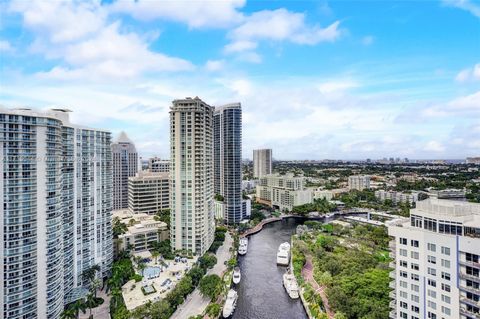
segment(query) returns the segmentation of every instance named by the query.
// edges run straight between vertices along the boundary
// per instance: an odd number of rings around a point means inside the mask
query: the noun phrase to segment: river
[[[249,237],[248,253],[244,256],[239,256],[239,265],[241,269],[241,282],[233,289],[237,290],[239,296],[233,319],[303,319],[307,318],[306,314],[300,299],[294,300],[290,299],[285,290],[282,283],[282,277],[287,267],[281,267],[276,265],[276,255],[278,247],[281,243],[286,241],[290,242],[291,235],[295,233],[296,227],[304,222],[300,219],[290,218],[288,219],[271,223],[264,226],[262,231]]]

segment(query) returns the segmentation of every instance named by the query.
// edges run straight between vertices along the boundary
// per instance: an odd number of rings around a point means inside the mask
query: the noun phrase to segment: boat
[[[294,275],[288,271],[283,275],[283,285],[287,292],[290,298],[294,299],[298,299],[299,297],[299,288],[296,279]]]
[[[335,213],[328,213],[324,216],[327,218],[329,218],[335,216]]]
[[[233,279],[232,279],[234,284],[238,284],[240,282],[241,278],[241,274],[240,269],[239,267],[235,267],[233,273]]]
[[[230,289],[227,295],[227,296],[224,307],[223,308],[223,317],[226,318],[227,318],[232,315],[235,309],[238,296],[237,292],[235,290],[231,289]]]
[[[248,247],[248,239],[246,238],[241,238],[239,243],[239,247],[238,252],[240,255],[245,255],[247,253]]]
[[[288,242],[284,242],[279,246],[277,254],[277,264],[280,265],[284,266],[288,266],[290,262],[290,245]]]

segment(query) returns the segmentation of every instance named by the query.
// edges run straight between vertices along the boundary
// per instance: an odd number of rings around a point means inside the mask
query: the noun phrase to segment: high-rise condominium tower
[[[215,225],[213,203],[213,112],[214,108],[208,105],[197,97],[173,101],[170,113],[170,143],[171,147],[170,186],[171,232],[171,245],[174,250],[189,250],[198,254],[203,254],[210,246],[213,241]]]
[[[113,168],[113,209],[117,210],[129,207],[128,206],[128,178],[135,175],[138,170],[138,155],[134,144],[128,137],[125,132],[122,131],[116,140],[115,139],[111,146],[112,150]]]
[[[25,318],[59,318],[65,303],[72,301],[82,284],[81,273],[95,264],[101,266],[100,276],[104,277],[108,274],[112,260],[111,209],[112,203],[111,190],[112,170],[109,132],[74,126],[69,123],[67,110],[57,109],[44,113],[26,109],[9,110],[0,108],[0,156],[2,160],[0,167],[0,195],[2,199],[0,225],[2,244],[0,251],[0,298],[2,302],[2,318],[16,319]]]
[[[253,170],[254,178],[259,178],[272,173],[272,150],[270,149],[259,149],[253,151]]]
[[[432,199],[417,202],[417,207],[411,211],[411,215],[409,219],[391,222],[388,228],[389,235],[393,237],[390,245],[394,260],[390,266],[394,269],[390,275],[393,280],[389,286],[394,289],[390,294],[392,301],[390,305],[393,309],[390,314],[390,318],[408,318],[467,319],[480,318],[480,204],[456,201]]]
[[[242,210],[242,169],[241,156],[242,152],[241,148],[242,140],[242,113],[240,103],[234,103],[216,108],[214,114],[214,189],[215,193],[223,197],[224,212],[225,222],[229,224],[237,223],[241,221],[243,217]]]

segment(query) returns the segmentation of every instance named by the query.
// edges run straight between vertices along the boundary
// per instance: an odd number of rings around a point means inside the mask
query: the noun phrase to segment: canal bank
[[[283,319],[306,319],[307,315],[300,299],[294,300],[290,299],[285,290],[282,283],[282,277],[286,270],[286,267],[281,267],[276,265],[276,255],[279,245],[284,242],[290,242],[290,238],[294,234],[298,225],[302,224],[307,219],[291,217],[293,218],[287,218],[262,225],[261,231],[249,236],[249,242],[248,253],[244,256],[239,256],[239,263],[242,273],[242,279],[239,285],[232,287],[238,292],[239,296],[236,310],[233,316],[234,319],[270,319],[274,318]]]

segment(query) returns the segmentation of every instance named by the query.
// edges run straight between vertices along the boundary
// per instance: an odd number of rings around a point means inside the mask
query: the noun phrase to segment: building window
[[[451,298],[448,296],[442,294],[441,297],[442,301],[448,304],[452,303],[451,302]]]
[[[405,245],[407,245],[407,239],[405,238],[399,238],[400,244]]]
[[[434,302],[429,300],[427,304],[428,304],[428,307],[433,309],[436,310],[436,303]]]
[[[451,290],[451,289],[450,285],[442,283],[441,286],[442,290],[447,291],[445,292],[450,292]]]
[[[399,252],[401,256],[407,257],[408,253],[407,255],[407,250],[405,249],[400,249]]]
[[[428,279],[428,285],[431,286],[436,287],[436,281],[431,279]]]
[[[442,273],[442,279],[448,280],[449,282],[450,278],[451,278],[449,273],[443,272]]]
[[[434,290],[430,290],[430,288],[427,293],[429,297],[436,298],[436,292]]]
[[[411,240],[411,246],[415,247],[419,247],[419,241],[417,240]]]
[[[411,267],[413,270],[417,270],[418,272],[419,268],[419,265],[415,263],[413,263],[412,262]]]
[[[419,257],[419,253],[414,251],[411,252],[411,258],[413,259],[417,259],[418,261]]]
[[[450,254],[450,249],[451,248],[447,247],[442,246],[441,249],[442,254],[447,255],[449,256]]]
[[[435,256],[430,256],[430,254],[427,258],[428,262],[432,264],[436,264],[436,260]]]
[[[441,264],[442,266],[446,268],[450,268],[450,261],[448,260],[442,259]]]
[[[436,276],[436,269],[428,267],[428,271],[427,269],[429,275]]]
[[[408,277],[408,273],[404,271],[400,271],[400,276],[406,278]]]
[[[429,251],[436,252],[436,245],[431,243],[428,243],[427,246],[427,248]]]
[[[449,316],[451,315],[451,311],[450,308],[449,308],[442,306],[442,313],[443,313]]]

